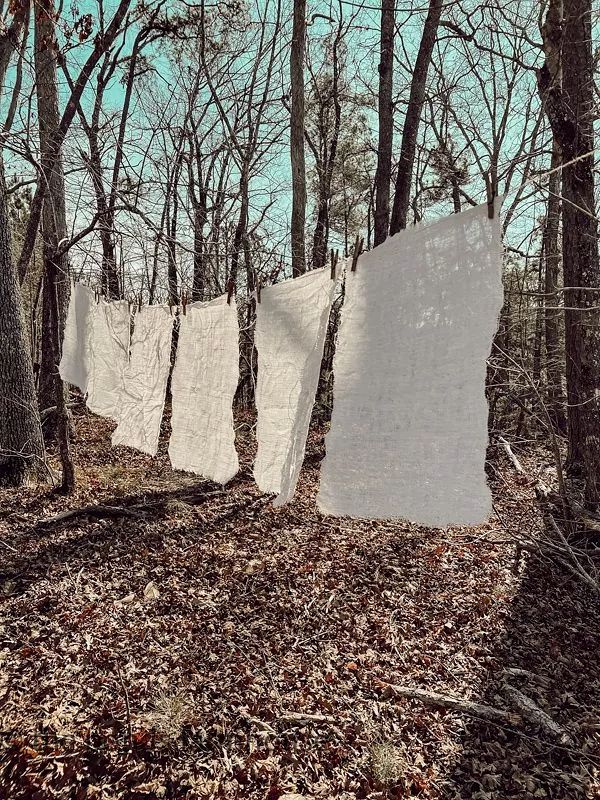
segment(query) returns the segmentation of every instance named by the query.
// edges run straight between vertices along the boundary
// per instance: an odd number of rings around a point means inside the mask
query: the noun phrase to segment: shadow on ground
[[[597,603],[581,585],[537,559],[530,559],[524,568],[519,592],[512,602],[504,633],[489,661],[484,692],[477,700],[496,707],[507,707],[502,685],[507,681],[528,696],[556,722],[560,724],[572,739],[572,745],[563,747],[530,726],[526,726],[517,731],[474,721],[468,723],[460,742],[461,755],[445,786],[443,797],[479,800],[528,800],[539,797],[584,798],[599,797],[600,751],[600,627]]]

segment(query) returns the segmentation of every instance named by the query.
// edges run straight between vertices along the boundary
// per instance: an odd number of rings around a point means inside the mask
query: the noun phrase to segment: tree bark
[[[595,213],[594,182],[594,78],[590,0],[565,0],[561,14],[560,2],[553,0],[549,9],[544,27],[545,63],[538,73],[538,85],[554,135],[559,146],[564,167],[562,174],[563,262],[565,313],[565,336],[569,442],[568,466],[571,472],[583,472],[585,480],[585,501],[590,510],[600,506],[600,409],[598,403],[600,388],[600,319],[597,288],[600,284],[600,262],[598,250],[598,228]],[[561,45],[557,55],[556,40]]]
[[[0,486],[20,485],[31,476],[40,475],[45,461],[45,455],[35,389],[31,357],[27,340],[26,328],[17,273],[12,259],[5,179],[3,165],[0,158],[0,377]]]
[[[567,435],[567,423],[565,411],[565,399],[562,386],[562,380],[564,372],[564,351],[561,344],[560,332],[561,328],[561,312],[557,307],[559,303],[558,288],[560,261],[559,244],[560,202],[561,180],[559,170],[551,173],[549,180],[547,210],[543,232],[545,312],[544,316],[545,336],[546,387],[548,411],[556,432],[562,435]],[[550,169],[555,170],[560,166],[560,151],[554,143]]]
[[[375,182],[376,191],[375,196],[374,245],[379,245],[387,238],[389,226],[392,158],[393,128],[393,105],[392,100],[395,9],[395,0],[382,0],[380,38],[379,86],[378,93],[378,119],[379,125],[377,163]]]
[[[39,476],[44,468],[45,453],[35,389],[32,363],[28,340],[17,271],[12,256],[6,187],[2,157],[0,152],[0,394],[0,486],[20,485],[31,476]],[[30,11],[29,1],[25,1],[13,6],[13,20],[4,33],[0,35],[0,92],[2,91],[10,59]]]
[[[304,143],[305,120],[304,71],[304,63],[306,24],[306,0],[294,0],[293,31],[290,59],[291,97],[290,133],[290,147],[292,178],[292,205],[291,226],[292,270],[293,278],[306,272],[305,236],[305,222],[307,194]]]
[[[412,77],[409,101],[402,134],[401,150],[395,189],[395,193],[389,231],[392,235],[406,227],[410,198],[410,192],[420,118],[425,98],[426,82],[443,6],[443,0],[429,0],[429,8]]]

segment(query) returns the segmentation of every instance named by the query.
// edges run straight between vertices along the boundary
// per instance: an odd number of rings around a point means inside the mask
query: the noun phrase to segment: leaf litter
[[[476,800],[600,797],[600,619],[585,590],[547,564],[528,557],[515,558],[515,547],[497,519],[477,528],[427,529],[408,523],[325,518],[314,507],[319,465],[323,452],[323,428],[311,431],[305,466],[294,503],[277,510],[253,485],[251,420],[244,420],[237,437],[243,471],[225,488],[170,469],[164,435],[157,459],[110,445],[110,423],[83,413],[76,418],[79,489],[67,500],[40,488],[3,494],[0,512],[0,797],[21,800],[49,798],[266,798],[472,798]],[[386,694],[384,685],[410,686],[505,708],[502,686],[509,679],[570,734],[571,747],[558,746],[527,726],[492,725],[457,712]],[[494,459],[492,484],[501,517],[532,525],[534,487],[498,455]],[[45,525],[56,514],[97,504],[136,511],[126,516],[83,514]],[[544,450],[519,453],[531,476],[548,467]]]

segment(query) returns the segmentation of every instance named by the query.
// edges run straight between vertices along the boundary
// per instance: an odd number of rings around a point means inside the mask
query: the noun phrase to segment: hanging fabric
[[[72,284],[62,346],[62,354],[59,366],[59,373],[62,380],[77,387],[85,394],[88,390],[89,368],[89,340],[92,310],[95,304],[93,291],[84,285],[79,283]]]
[[[261,290],[260,301],[256,307],[256,325],[255,342],[258,353],[258,374],[256,392],[258,449],[254,467],[255,480],[262,491],[277,493],[274,506],[281,506],[293,497],[304,457],[307,435],[318,382],[328,321],[337,283],[328,268],[312,271],[302,276]]]
[[[169,454],[173,468],[202,475],[218,483],[225,484],[238,472],[239,464],[235,447],[232,405],[239,378],[239,330],[236,303],[227,303],[227,294],[207,303],[198,302],[187,306],[186,314],[181,319],[177,356],[172,378],[172,432],[169,447]]]
[[[130,316],[129,303],[125,301],[106,302],[102,299],[92,307],[91,320],[89,371],[87,407],[94,413],[118,421],[118,417],[123,389],[124,373],[129,361],[130,327]]]
[[[488,438],[485,390],[486,365],[503,298],[501,277],[502,257],[500,213],[489,219],[486,204],[433,224],[402,232],[361,257],[356,272],[348,272],[341,323],[334,362],[334,407],[322,470],[318,504],[324,513],[372,518],[399,517],[430,526],[482,523],[491,511],[491,495],[485,479],[484,464]]]
[[[168,306],[147,306],[140,309],[135,316],[130,359],[124,370],[122,392],[118,417],[118,425],[112,436],[112,446],[125,445],[154,456],[157,451],[167,383],[169,374],[173,318]]]

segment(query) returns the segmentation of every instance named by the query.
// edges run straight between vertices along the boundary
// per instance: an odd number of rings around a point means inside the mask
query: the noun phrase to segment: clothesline
[[[486,364],[502,299],[501,217],[485,204],[444,219],[405,230],[346,266],[346,287],[334,363],[333,413],[322,470],[318,504],[325,513],[369,517],[403,517],[428,525],[476,524],[484,520],[492,507],[484,469],[487,440]],[[341,271],[328,267],[262,289],[256,298],[257,408],[255,478],[260,488],[276,494],[276,505],[292,499],[303,459],[330,315]],[[73,288],[60,367],[61,376],[87,393],[89,406],[100,389],[107,388],[102,413],[118,422],[111,441],[156,455],[170,367],[174,316],[168,305],[142,306],[133,317],[133,335],[129,345],[130,309],[127,301],[97,302],[91,289],[77,283]],[[236,299],[224,295],[211,301],[190,303],[180,317],[179,339],[172,378],[172,428],[169,453],[173,467],[188,470],[225,484],[238,470],[232,407],[239,376],[239,331]]]

